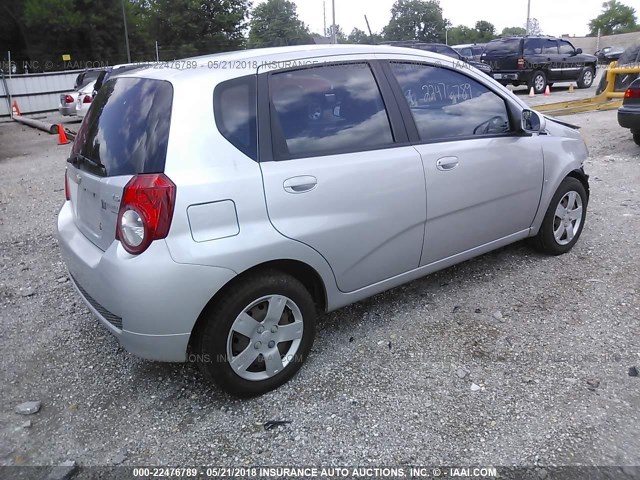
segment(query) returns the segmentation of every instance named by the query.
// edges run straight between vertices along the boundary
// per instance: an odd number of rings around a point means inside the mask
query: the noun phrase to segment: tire
[[[639,146],[640,146],[640,132],[636,132],[634,133],[633,134],[633,139],[635,143]]]
[[[577,87],[580,89],[584,89],[589,88],[593,85],[595,78],[595,71],[593,67],[585,67],[581,72],[577,81]]]
[[[536,94],[544,94],[547,84],[547,77],[543,71],[538,70],[533,73],[528,84],[529,89],[533,87]]]
[[[583,185],[578,179],[571,177],[566,177],[560,184],[549,205],[539,232],[533,240],[534,246],[545,253],[552,255],[561,255],[571,250],[579,238],[585,223],[588,200],[587,194]],[[556,212],[567,215],[561,217],[557,216]],[[573,219],[579,209],[579,216]],[[571,211],[576,212],[572,216]]]
[[[250,397],[262,394],[281,386],[295,375],[308,355],[314,340],[316,309],[312,297],[303,284],[293,277],[277,271],[265,271],[243,281],[227,291],[225,296],[211,306],[204,314],[203,323],[198,329],[192,352],[198,365],[204,376],[219,386],[222,390],[239,397]],[[269,318],[269,309],[282,308],[280,315]],[[274,370],[269,372],[269,363]],[[239,364],[233,367],[231,362]]]

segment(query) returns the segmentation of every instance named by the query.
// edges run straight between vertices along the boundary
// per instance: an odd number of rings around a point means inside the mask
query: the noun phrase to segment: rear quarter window
[[[257,160],[257,143],[256,106],[257,99],[256,94],[256,84],[257,80],[255,74],[223,82],[217,86],[214,92],[214,113],[218,130],[235,147],[253,160]]]
[[[81,155],[101,165],[106,176],[131,175],[143,173],[163,173],[165,165],[170,126],[173,97],[173,87],[169,82],[142,78],[121,78],[111,80],[104,84],[93,101],[88,113],[79,130],[72,149],[72,155]]]
[[[515,38],[511,39],[503,39],[489,42],[484,49],[484,53],[496,55],[517,54],[519,50],[521,39],[519,38]]]

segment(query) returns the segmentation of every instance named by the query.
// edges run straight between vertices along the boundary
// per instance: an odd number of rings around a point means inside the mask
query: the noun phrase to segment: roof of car
[[[425,57],[427,59],[452,61],[450,57],[427,51],[417,49],[386,45],[302,45],[296,46],[265,48],[234,51],[158,63],[145,68],[135,70],[129,75],[143,77],[172,80],[197,74],[207,68],[217,68],[225,70],[236,70],[255,71],[260,65],[281,64],[286,68],[285,62],[307,59],[318,59],[323,57],[349,55],[384,54],[400,54]]]

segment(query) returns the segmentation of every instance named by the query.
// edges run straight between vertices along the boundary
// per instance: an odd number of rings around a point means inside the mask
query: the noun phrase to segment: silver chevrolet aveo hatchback
[[[100,90],[80,128],[66,166],[66,200],[58,216],[59,243],[73,283],[90,310],[127,350],[143,358],[173,362],[192,361],[224,390],[239,396],[259,395],[282,384],[294,375],[309,353],[314,337],[316,316],[530,236],[541,250],[559,255],[573,248],[584,226],[589,190],[583,166],[589,152],[576,128],[527,109],[526,105],[502,86],[473,68],[433,53],[383,46],[307,46],[244,51],[198,58],[139,70],[107,82]]]

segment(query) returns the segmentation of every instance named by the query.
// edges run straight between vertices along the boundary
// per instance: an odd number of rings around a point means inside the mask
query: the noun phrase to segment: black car
[[[625,49],[621,47],[605,47],[595,52],[595,56],[597,57],[599,62],[604,64],[608,64],[613,61],[617,61],[623,53]]]
[[[474,61],[462,55],[453,48],[447,45],[438,43],[431,43],[415,41],[397,41],[395,42],[387,42],[384,44],[395,46],[413,48],[436,53],[444,55],[468,64],[476,68],[491,77],[492,69],[489,65],[481,61]]]
[[[626,90],[622,106],[618,109],[618,122],[621,127],[630,129],[634,140],[637,145],[640,145],[640,77],[632,82],[628,89]]]
[[[510,83],[515,86],[526,85],[534,88],[535,93],[543,93],[547,85],[551,86],[555,82],[565,82],[576,81],[578,88],[590,88],[594,82],[597,63],[597,58],[592,55],[583,54],[580,48],[576,49],[569,41],[560,38],[536,36],[527,37],[509,37],[492,40],[486,46],[481,59],[492,67],[494,78],[505,86]]]

